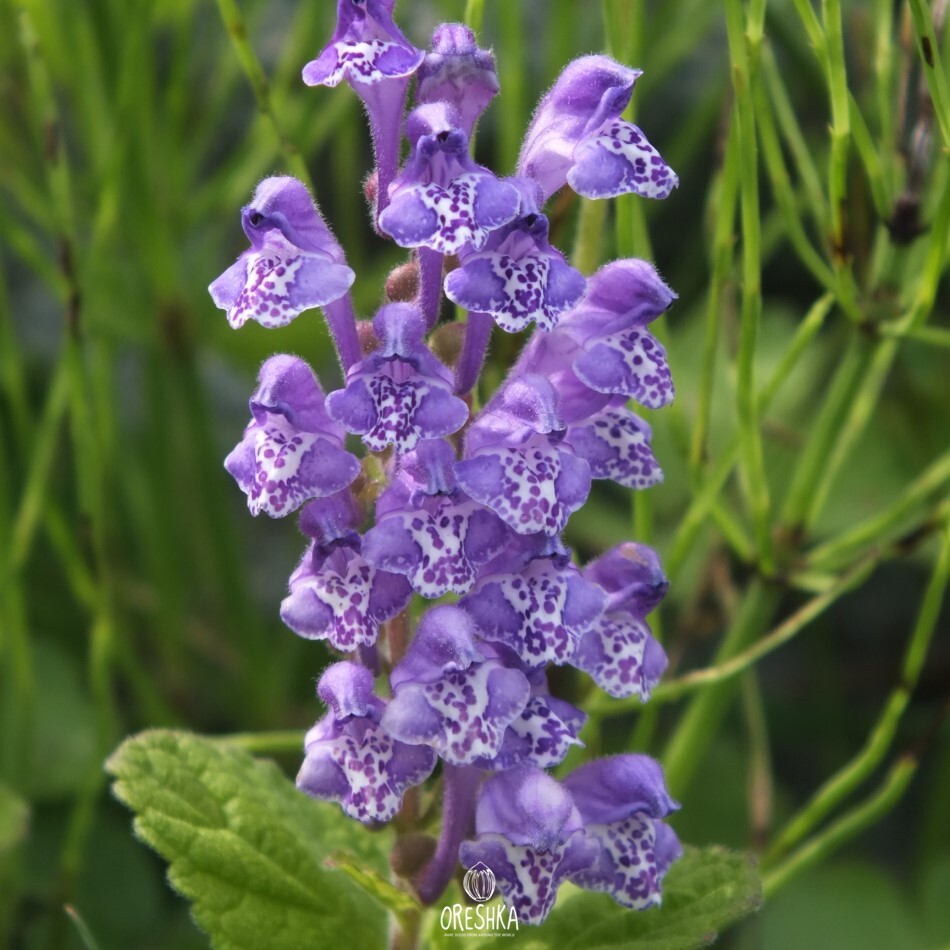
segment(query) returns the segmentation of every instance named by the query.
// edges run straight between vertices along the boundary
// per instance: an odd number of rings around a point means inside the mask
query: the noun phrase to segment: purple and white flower
[[[394,739],[379,723],[386,704],[373,693],[374,677],[367,667],[343,661],[328,668],[319,680],[318,695],[329,707],[328,714],[307,732],[304,743],[305,758],[297,777],[298,788],[315,798],[339,802],[345,813],[365,823],[372,824],[389,821],[399,809],[405,790],[426,780],[436,765],[436,753],[424,746],[404,744]]]
[[[331,303],[346,295],[356,276],[346,264],[343,253],[302,183],[292,177],[275,177],[261,182],[248,205],[242,209],[242,225],[252,247],[210,285],[209,290],[216,305],[227,311],[228,321],[233,328],[239,328],[250,318],[269,328],[285,326],[303,311]]]
[[[248,505],[253,515],[264,512],[273,517],[281,517],[293,511],[309,498],[320,498],[337,493],[352,483],[360,472],[358,460],[342,448],[343,429],[331,420],[324,407],[324,394],[310,367],[300,358],[279,354],[267,360],[261,368],[258,387],[250,401],[252,417],[241,442],[226,458],[225,467],[248,497]]]

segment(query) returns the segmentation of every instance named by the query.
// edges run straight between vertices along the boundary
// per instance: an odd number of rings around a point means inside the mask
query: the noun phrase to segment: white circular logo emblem
[[[495,877],[490,868],[479,862],[467,871],[463,878],[463,887],[467,895],[476,902],[485,902],[491,898],[495,889]]]

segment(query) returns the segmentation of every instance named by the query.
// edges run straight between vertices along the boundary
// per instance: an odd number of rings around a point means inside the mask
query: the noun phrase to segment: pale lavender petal
[[[625,611],[641,619],[657,607],[667,593],[669,585],[656,551],[647,546],[633,542],[626,542],[608,551],[585,567],[583,573],[588,580],[601,586],[608,594],[607,611]]]

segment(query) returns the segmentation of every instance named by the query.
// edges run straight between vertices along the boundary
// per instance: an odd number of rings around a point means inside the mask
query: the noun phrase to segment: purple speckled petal
[[[375,84],[390,79],[411,75],[418,67],[421,61],[420,51],[413,52],[402,48],[396,43],[375,39],[364,42],[340,42],[326,48],[317,59],[310,62],[303,69],[302,76],[304,83],[309,86],[322,85],[335,88],[344,79],[353,84]]]
[[[476,839],[462,843],[459,854],[463,867],[471,867],[480,862],[490,868],[507,903],[515,908],[522,923],[540,923],[554,904],[558,885],[564,876],[592,866],[600,844],[584,835],[581,818],[568,791],[542,770],[525,767],[517,767],[492,776],[482,787],[476,812]]]
[[[467,405],[447,389],[417,377],[398,382],[383,373],[354,379],[344,390],[330,393],[326,403],[329,414],[349,431],[362,435],[364,443],[371,451],[381,451],[391,444],[401,453],[412,450],[421,439],[433,439],[456,432],[465,422],[469,411]]]
[[[231,327],[239,328],[250,318],[265,327],[274,328],[289,324],[300,312],[332,302],[346,293],[356,278],[349,266],[337,263],[327,256],[303,253],[281,238],[275,236],[259,251],[252,250],[244,253],[241,259],[208,288],[216,305],[226,310]],[[245,270],[245,280],[236,296],[232,294],[237,285],[237,276],[240,269]]]
[[[366,719],[358,719],[344,726],[338,735],[326,738],[315,734],[319,725],[307,737],[305,758],[297,777],[297,786],[311,796],[322,800],[339,801],[346,814],[365,823],[385,822],[391,819],[399,809],[405,789],[423,782],[433,770],[437,760],[436,754],[426,746],[406,745],[395,740],[381,727]]]
[[[475,840],[463,842],[460,848],[460,859],[464,867],[469,868],[481,863],[492,870],[499,891],[508,905],[514,908],[521,924],[541,924],[554,906],[558,887],[563,880],[589,866],[595,859],[598,846],[581,831],[577,831],[563,844],[544,850],[514,844],[501,834],[479,834]]]
[[[553,86],[542,99],[526,133],[518,163],[518,174],[538,181],[545,197],[549,197],[566,182],[567,174],[573,163],[573,154],[578,143],[609,121],[620,116],[630,100],[635,81],[642,74],[604,56],[583,56],[567,65]]]
[[[582,633],[576,650],[571,660],[571,664],[588,673],[601,689],[617,699],[637,694],[645,703],[668,663],[663,649],[652,636],[647,625],[623,612],[604,614],[587,630]]]
[[[596,391],[632,397],[644,407],[655,409],[673,402],[674,388],[664,348],[648,331],[634,328],[626,332],[603,337],[586,346],[584,354],[574,360],[573,367],[578,377]]]
[[[504,254],[489,252],[468,257],[463,266],[450,273],[445,280],[446,296],[468,310],[492,314],[497,324],[508,332],[520,332],[535,320],[544,330],[551,330],[556,326],[558,317],[582,298],[586,285],[584,276],[553,254],[529,254],[517,259]]]
[[[314,545],[306,554],[290,579],[290,592],[281,605],[281,618],[296,634],[309,639],[326,639],[337,651],[350,652],[377,642],[379,623],[392,617],[406,606],[411,598],[412,592],[405,578],[379,571],[365,560],[357,548],[338,543],[326,554]]]
[[[588,198],[609,198],[631,192],[647,198],[664,199],[678,183],[678,179],[640,129],[620,119],[615,119],[578,144],[573,153],[574,164],[567,174],[567,180],[574,191]]]
[[[254,425],[249,427],[244,439],[225,460],[225,466],[248,497],[248,507],[254,516],[263,511],[271,517],[280,517],[293,511],[309,498],[332,494],[346,488],[359,474],[359,464],[355,457],[341,448],[337,442],[314,433],[299,432],[278,416],[271,424],[263,426]]]
[[[463,497],[442,496],[433,498],[418,510],[397,512],[383,518],[367,533],[364,543],[364,553],[371,562],[384,569],[406,575],[416,592],[427,598],[437,598],[449,592],[464,593],[474,584],[477,567],[489,560],[504,547],[509,534],[503,523],[487,509]]]
[[[560,564],[553,558],[537,558],[519,573],[487,577],[458,603],[474,620],[484,639],[501,643],[512,649],[526,665],[536,667],[548,662],[564,664],[574,655],[580,633],[595,621],[603,608],[604,596],[600,589],[584,580],[579,571],[569,563]]]
[[[461,174],[443,186],[435,182],[397,185],[393,192],[390,205],[380,216],[379,226],[400,245],[406,247],[426,246],[443,254],[455,254],[469,243],[479,250],[485,243],[491,231],[510,221],[517,211],[519,195],[515,189],[484,172],[474,171]]]
[[[499,754],[492,760],[479,763],[482,767],[498,771],[509,769],[522,765],[528,765],[543,769],[551,768],[561,763],[572,745],[584,746],[577,736],[586,719],[586,715],[567,702],[550,696],[539,695],[531,698],[522,713],[510,724],[504,736]]]
[[[446,762],[455,765],[468,765],[480,758],[492,758],[498,753],[506,727],[523,709],[529,697],[530,686],[521,671],[505,668],[499,661],[489,660],[463,670],[445,673],[440,680],[429,683],[405,682],[398,687],[381,720],[382,725],[401,742],[430,744]],[[435,719],[439,722],[438,732],[432,729]]]
[[[345,79],[353,86],[372,85],[410,76],[421,64],[425,54],[411,45],[392,19],[393,3],[388,0],[338,0],[336,28],[328,45],[315,60],[308,63],[303,70],[303,80],[308,86],[321,85],[333,87]]]
[[[558,449],[537,438],[522,448],[503,448],[496,451],[485,451],[472,458],[457,462],[455,471],[460,486],[473,498],[490,508],[519,534],[533,534],[541,531],[554,536],[562,531],[571,513],[581,507],[589,494],[591,478],[588,464],[571,453]]]
[[[582,423],[568,427],[566,440],[576,454],[587,461],[594,479],[609,479],[631,489],[645,489],[662,481],[663,474],[650,448],[651,431],[649,425],[629,410],[620,407],[605,409]]]
[[[298,357],[279,355],[268,359],[261,368],[258,387],[250,401],[253,419],[246,428],[241,443],[226,457],[225,466],[248,497],[249,508],[254,515],[264,511],[273,518],[286,515],[310,498],[332,495],[347,487],[360,472],[358,460],[341,447],[342,431],[329,419],[323,408],[324,394],[310,367]]]
[[[661,883],[666,869],[682,852],[674,833],[665,825],[642,814],[634,814],[624,820],[609,824],[589,824],[584,828],[588,836],[599,841],[601,846],[598,856],[592,867],[580,870],[570,875],[572,883],[590,890],[609,893],[620,905],[636,910],[644,910],[661,902]],[[658,860],[658,831],[663,828],[662,859]]]

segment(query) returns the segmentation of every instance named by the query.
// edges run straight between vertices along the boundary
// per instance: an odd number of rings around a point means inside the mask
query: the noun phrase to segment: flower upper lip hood
[[[471,30],[462,24],[446,23],[438,26],[433,36],[432,50],[428,52],[418,71],[418,99],[423,103],[442,101],[448,102],[458,111],[462,127],[467,135],[471,136],[476,120],[499,90],[494,58],[491,52],[478,48]]]
[[[278,230],[289,243],[306,252],[326,255],[338,263],[345,263],[344,253],[314,204],[306,187],[298,179],[288,176],[266,178],[259,184],[249,204],[242,209],[242,227],[253,247],[259,249],[263,247],[269,231]]]

